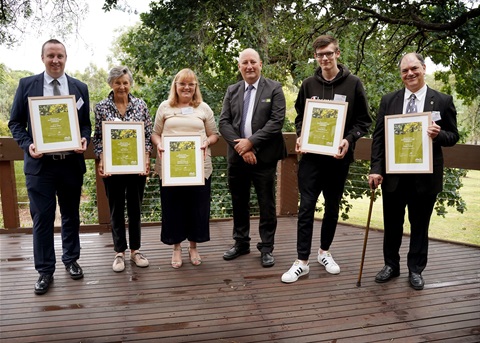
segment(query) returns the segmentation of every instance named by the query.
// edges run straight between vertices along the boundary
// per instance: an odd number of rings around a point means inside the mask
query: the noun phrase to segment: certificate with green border
[[[75,98],[74,94],[66,96],[61,96],[29,97],[28,99],[33,140],[38,153],[44,153],[70,151],[82,148],[78,117]]]
[[[201,185],[205,185],[204,170],[204,161],[203,154],[201,149],[202,141],[201,135],[197,134],[173,135],[165,134],[162,137],[162,146],[164,150],[162,157],[162,186],[176,186]]]
[[[145,142],[144,127],[144,122],[103,121],[102,125],[104,172],[107,174],[144,174],[146,170]]]
[[[307,99],[306,102],[301,134],[300,147],[300,152],[305,152],[328,155],[334,155],[338,153],[338,148],[343,138],[343,134],[348,106],[347,102],[325,100]]]
[[[432,141],[426,132],[431,122],[431,112],[391,115],[385,116],[385,143],[386,157],[386,173],[433,173],[432,148]]]

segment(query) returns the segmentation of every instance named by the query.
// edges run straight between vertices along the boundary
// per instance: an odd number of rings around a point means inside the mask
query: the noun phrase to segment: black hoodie
[[[315,98],[323,100],[334,100],[335,95],[346,96],[345,100],[348,104],[347,114],[343,138],[347,139],[349,143],[349,150],[345,158],[346,161],[353,162],[353,153],[356,141],[367,133],[372,121],[369,112],[366,94],[362,83],[358,77],[354,75],[342,64],[338,64],[339,72],[333,80],[329,81],[325,80],[322,76],[321,66],[317,68],[313,76],[309,77],[302,82],[295,104],[297,115],[295,119],[297,137],[301,135],[306,99]]]

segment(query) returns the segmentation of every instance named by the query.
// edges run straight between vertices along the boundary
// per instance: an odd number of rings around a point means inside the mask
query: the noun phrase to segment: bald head
[[[261,74],[262,66],[262,62],[258,53],[255,49],[247,48],[240,53],[238,63],[238,67],[241,74],[243,78],[248,84],[252,84],[256,82],[260,78]]]

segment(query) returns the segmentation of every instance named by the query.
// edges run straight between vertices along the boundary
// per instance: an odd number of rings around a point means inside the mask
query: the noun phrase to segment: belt
[[[50,153],[44,154],[45,157],[52,160],[64,160],[73,156],[76,154],[73,152],[62,152],[60,153]]]

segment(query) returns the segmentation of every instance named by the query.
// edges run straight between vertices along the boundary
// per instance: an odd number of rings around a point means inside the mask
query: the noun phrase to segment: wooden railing
[[[6,137],[0,137],[0,189],[2,204],[2,208],[5,230],[0,230],[0,233],[15,232],[20,228],[19,208],[15,178],[14,161],[23,160],[23,152],[12,138]],[[294,133],[285,133],[284,135],[287,145],[288,157],[280,162],[278,168],[277,195],[277,215],[296,215],[298,207],[297,168],[297,156],[294,149],[296,137]],[[443,149],[446,167],[480,170],[480,146],[458,144],[453,147]],[[98,220],[98,224],[92,225],[82,225],[82,230],[96,231],[107,228],[109,224],[109,214],[108,205],[103,184],[100,177],[96,174],[96,181]],[[371,139],[363,138],[358,141],[355,153],[356,160],[370,160],[370,153]],[[212,147],[212,156],[226,156],[227,146],[224,140],[220,139],[218,143]],[[95,159],[91,143],[85,155],[85,159]],[[148,223],[152,225],[157,225],[160,223]],[[29,228],[22,228],[23,232]]]

